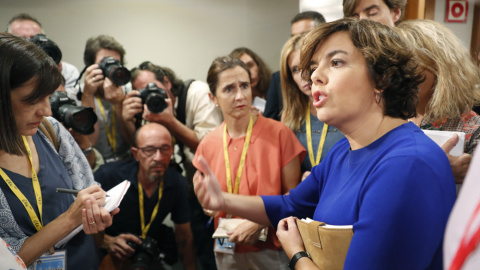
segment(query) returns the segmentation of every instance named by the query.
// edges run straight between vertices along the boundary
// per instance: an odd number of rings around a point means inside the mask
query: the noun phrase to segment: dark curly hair
[[[333,34],[339,32],[348,32],[351,38],[353,44],[365,58],[370,76],[374,84],[376,89],[383,90],[382,97],[384,108],[384,115],[396,118],[408,119],[416,116],[416,108],[418,101],[418,86],[424,80],[422,75],[417,70],[418,62],[414,54],[409,48],[403,39],[394,31],[389,27],[370,20],[362,20],[358,21],[350,18],[347,18],[336,21],[323,24],[311,31],[305,38],[301,53],[301,59],[299,67],[302,71],[302,77],[307,80],[310,79],[310,63],[313,56],[319,47]]]

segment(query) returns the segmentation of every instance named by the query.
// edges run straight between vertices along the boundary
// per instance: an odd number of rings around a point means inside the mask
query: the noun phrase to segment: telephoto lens
[[[93,108],[81,106],[76,106],[75,101],[69,98],[65,92],[56,91],[49,97],[53,117],[63,124],[67,129],[70,128],[82,134],[87,135],[93,133],[94,129],[94,125],[97,120],[97,116],[93,110]]]

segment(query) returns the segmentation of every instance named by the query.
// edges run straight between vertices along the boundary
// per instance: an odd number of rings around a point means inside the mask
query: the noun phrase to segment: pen
[[[213,220],[213,217],[210,217],[206,225],[206,227],[209,227]]]
[[[63,188],[58,188],[57,187],[56,192],[63,193],[67,193],[76,195],[78,194],[80,190],[67,189]],[[107,197],[109,197],[108,193],[106,196]]]

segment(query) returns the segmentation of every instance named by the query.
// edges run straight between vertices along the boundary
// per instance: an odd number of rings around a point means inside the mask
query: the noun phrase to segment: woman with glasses
[[[300,182],[300,164],[305,154],[305,150],[300,144],[291,130],[283,124],[251,112],[252,90],[249,70],[245,64],[238,59],[230,57],[220,57],[213,61],[208,72],[207,79],[210,89],[209,96],[213,103],[221,109],[225,122],[206,136],[199,144],[193,163],[198,168],[197,156],[204,156],[211,165],[220,185],[225,192],[247,195],[271,195],[286,194]],[[259,241],[259,237],[266,226],[246,220],[232,230],[228,241],[235,244],[235,248],[229,248],[234,254],[222,253],[223,247],[231,245],[218,240],[215,245],[217,269],[247,269],[249,264],[252,269],[285,269],[287,260],[275,236],[273,228],[269,228],[266,241]],[[217,228],[219,219],[233,217],[229,212],[220,212],[214,220]]]
[[[84,155],[69,132],[54,118],[48,117],[52,114],[48,97],[61,85],[61,75],[55,62],[40,48],[25,39],[7,34],[0,34],[0,71],[1,75],[0,94],[0,211],[2,215],[0,222],[0,237],[8,243],[32,270],[42,261],[56,258],[57,266],[61,265],[63,269],[94,269],[98,267],[98,256],[93,238],[90,234],[96,234],[111,225],[112,217],[102,206],[105,202],[106,194],[94,181],[91,169]],[[84,230],[76,235],[63,246],[54,246],[81,224]],[[81,190],[76,197],[69,194],[55,192],[57,188]],[[39,131],[41,125],[47,127],[45,132]],[[53,145],[58,144],[58,151]]]

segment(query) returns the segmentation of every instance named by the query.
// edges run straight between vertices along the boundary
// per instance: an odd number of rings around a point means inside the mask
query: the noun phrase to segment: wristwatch
[[[91,153],[93,149],[91,143],[90,146],[87,148],[83,150],[82,150],[85,156],[91,155],[89,154]]]
[[[304,251],[300,251],[293,255],[291,260],[288,265],[288,266],[291,270],[295,270],[295,266],[299,259],[303,258],[301,257],[306,257],[310,258],[309,254],[308,253]]]

